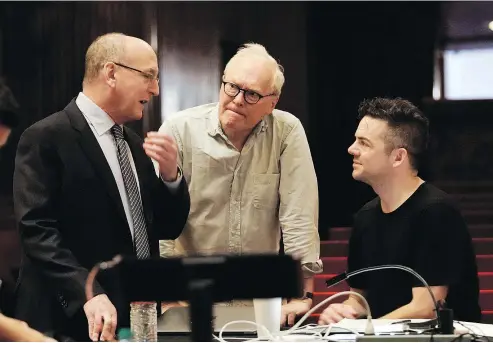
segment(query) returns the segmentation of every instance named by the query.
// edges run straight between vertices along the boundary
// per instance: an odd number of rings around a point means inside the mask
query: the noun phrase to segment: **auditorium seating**
[[[493,183],[483,182],[472,182],[462,183],[454,182],[450,183],[435,184],[455,197],[467,222],[473,241],[476,254],[480,284],[480,303],[483,315],[483,322],[493,324]],[[330,240],[321,242],[321,254],[324,265],[324,273],[316,276],[314,298],[314,305],[338,291],[347,290],[349,286],[344,282],[330,289],[326,288],[324,281],[332,276],[345,270],[346,266],[347,246],[351,231],[351,227],[332,227],[329,233]],[[314,315],[313,320],[319,315]]]

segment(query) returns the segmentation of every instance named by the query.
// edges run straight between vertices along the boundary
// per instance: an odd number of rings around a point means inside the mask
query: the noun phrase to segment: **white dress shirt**
[[[110,129],[116,124],[111,117],[85,95],[81,91],[76,100],[76,104],[81,111],[88,123],[100,146],[114,176],[123,205],[126,217],[131,231],[132,239],[134,238],[134,229],[129,200],[127,194],[122,174],[117,155],[117,149],[115,141]],[[137,182],[140,195],[140,187],[134,161],[128,144],[125,142],[132,170]]]
[[[115,140],[110,129],[116,124],[111,117],[84,94],[80,92],[76,100],[76,104],[84,116],[97,140],[109,165],[116,182],[119,193],[121,198],[127,220],[131,231],[132,239],[134,238],[134,230],[129,201],[125,187],[117,155],[117,148]],[[137,182],[137,186],[140,194],[140,185],[135,165],[130,148],[127,142],[125,142],[132,170]],[[176,181],[171,182],[163,181],[170,191],[173,192],[177,190],[181,181],[181,170]]]

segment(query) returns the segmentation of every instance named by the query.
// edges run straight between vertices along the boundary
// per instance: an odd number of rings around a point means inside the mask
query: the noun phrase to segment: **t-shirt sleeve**
[[[362,252],[363,252],[360,232],[358,222],[358,214],[356,214],[353,223],[353,227],[348,246],[348,250],[347,267],[346,272],[348,273],[353,272],[364,267],[363,262]],[[363,273],[353,276],[347,280],[348,285],[352,288],[361,289],[367,289],[366,277],[364,276],[368,273]]]
[[[445,285],[449,286],[458,282],[463,275],[463,271],[471,254],[472,248],[472,241],[468,231],[467,226],[459,210],[451,204],[445,203],[435,203],[422,210],[417,220],[415,228],[419,230],[420,234],[415,241],[415,250],[413,268],[417,273],[421,275],[430,286],[438,286]],[[415,278],[414,281],[414,286],[422,286],[422,282]]]

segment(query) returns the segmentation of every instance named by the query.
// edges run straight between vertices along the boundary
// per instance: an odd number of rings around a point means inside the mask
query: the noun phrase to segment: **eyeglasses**
[[[123,64],[115,62],[113,62],[114,64],[127,69],[138,72],[139,73],[143,76],[150,81],[157,80],[155,81],[159,82],[159,77],[158,75],[154,76],[153,74],[145,72],[135,68],[127,66]]]
[[[269,94],[264,96],[254,91],[240,88],[239,86],[235,84],[230,82],[222,81],[222,82],[224,86],[224,90],[225,94],[229,96],[234,98],[235,97],[240,93],[240,91],[244,93],[244,98],[247,103],[251,104],[255,104],[259,102],[262,98],[276,95],[275,93]]]

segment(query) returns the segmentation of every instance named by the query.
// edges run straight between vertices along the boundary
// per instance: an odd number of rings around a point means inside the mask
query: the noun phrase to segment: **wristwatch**
[[[311,292],[305,292],[304,296],[301,298],[300,299],[300,300],[304,300],[309,299],[313,300],[313,293]]]

